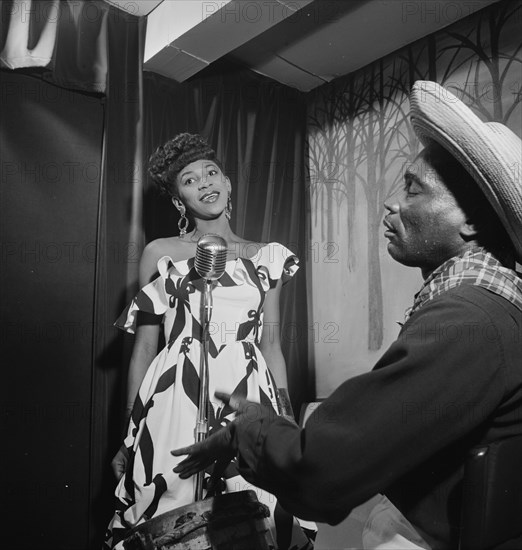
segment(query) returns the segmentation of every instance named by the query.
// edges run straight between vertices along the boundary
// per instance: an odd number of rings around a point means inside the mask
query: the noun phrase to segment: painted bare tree
[[[341,92],[342,98],[339,107],[339,114],[341,118],[346,151],[343,167],[343,177],[347,207],[347,223],[350,238],[348,242],[349,249],[348,260],[348,266],[351,270],[356,264],[356,256],[353,252],[352,240],[353,230],[355,223],[356,199],[356,188],[360,175],[360,168],[364,161],[363,156],[356,153],[360,146],[360,126],[358,120],[359,113],[366,111],[370,107],[365,92],[364,81],[350,76],[344,80]]]
[[[333,212],[339,213],[340,208],[346,201],[346,222],[349,234],[343,236],[347,243],[347,266],[350,270],[355,267],[357,258],[354,252],[353,241],[356,205],[355,200],[356,187],[361,180],[360,167],[366,160],[360,153],[361,143],[359,115],[370,110],[367,93],[367,83],[362,79],[349,76],[338,82],[336,86],[329,86],[321,95],[315,106],[313,113],[309,116],[310,140],[309,163],[313,202],[318,208],[315,213],[322,213],[327,220],[322,233],[323,239],[330,243],[334,235]],[[319,202],[327,195],[326,205]]]
[[[321,89],[313,111],[308,118],[309,137],[308,160],[313,222],[315,226],[321,222],[321,239],[323,243],[335,243],[338,239],[338,228],[334,224],[339,221],[339,207],[345,191],[342,179],[342,175],[345,152],[345,143],[342,126],[343,122],[339,114],[339,105],[342,100],[342,95],[332,86]]]
[[[435,62],[436,38],[430,34],[423,45],[419,43],[405,47],[398,56],[398,60],[401,64],[398,70],[393,71],[390,80],[390,85],[399,95],[397,99],[399,103],[397,107],[405,124],[397,125],[397,146],[402,152],[405,161],[413,161],[420,149],[420,144],[413,127],[409,122],[409,103],[408,99],[413,85],[417,80],[437,80],[437,72]],[[388,190],[388,195],[395,193],[402,182],[402,174],[398,174]]]
[[[353,244],[353,225],[355,217],[355,194],[357,186],[363,190],[367,205],[367,228],[368,282],[369,287],[368,298],[368,349],[374,350],[380,349],[383,339],[383,306],[379,240],[382,232],[382,220],[384,213],[384,199],[399,186],[402,171],[396,168],[397,164],[401,166],[414,155],[417,142],[411,129],[406,123],[408,118],[407,94],[400,86],[408,77],[404,74],[411,66],[398,58],[387,68],[382,60],[355,76],[349,76],[335,86],[326,87],[315,106],[314,112],[309,117],[310,136],[309,153],[312,210],[316,217],[321,216],[323,241],[334,242],[334,219],[338,219],[339,208],[346,199],[349,233],[345,238],[347,242],[349,268],[354,268],[356,261]],[[390,170],[392,164],[396,169]]]
[[[449,31],[447,35],[453,42],[440,48],[437,54],[438,64],[442,64],[448,55],[451,55],[443,73],[441,82],[481,115],[485,120],[501,122],[508,125],[511,117],[522,100],[520,81],[522,65],[522,40],[517,29],[522,17],[522,4],[519,0],[512,2],[503,2],[479,13],[476,25],[465,27],[465,32]],[[502,50],[502,39],[506,36],[516,36],[518,41],[514,48],[511,44],[508,52]],[[505,32],[507,26],[512,26],[514,32]]]
[[[404,69],[402,61],[396,60],[387,66],[383,59],[369,66],[364,77],[367,98],[370,107],[360,119],[361,145],[359,153],[365,160],[366,172],[364,176],[358,174],[360,185],[364,192],[367,205],[367,222],[368,238],[367,242],[368,262],[368,318],[369,324],[368,347],[371,351],[380,349],[383,339],[383,308],[380,257],[380,237],[382,233],[382,220],[384,213],[384,201],[391,189],[396,188],[402,172],[400,168],[411,156],[410,141],[407,127],[407,111],[404,100],[404,95],[397,88],[395,83]]]

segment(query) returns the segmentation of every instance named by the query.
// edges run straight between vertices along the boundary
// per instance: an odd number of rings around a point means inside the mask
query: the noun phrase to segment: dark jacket
[[[395,504],[433,548],[455,548],[457,542],[463,465],[468,450],[473,446],[522,433],[522,312],[506,299],[480,287],[463,284],[426,303],[404,325],[398,337],[371,371],[348,380],[317,408],[302,430],[283,419],[262,416],[254,422],[240,423],[236,429],[241,474],[250,481],[274,493],[285,508],[299,517],[336,524],[346,517],[352,509],[378,492],[383,493]]]

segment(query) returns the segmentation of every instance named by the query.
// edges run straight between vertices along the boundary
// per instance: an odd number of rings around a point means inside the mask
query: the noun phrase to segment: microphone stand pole
[[[209,328],[213,305],[212,300],[212,286],[213,282],[206,278],[204,282],[202,328],[202,335],[200,361],[200,369],[199,373],[200,383],[198,410],[195,432],[195,438],[196,442],[203,441],[208,435],[208,402],[209,398],[208,377]],[[196,475],[195,501],[203,500],[203,491],[204,471],[200,471]]]

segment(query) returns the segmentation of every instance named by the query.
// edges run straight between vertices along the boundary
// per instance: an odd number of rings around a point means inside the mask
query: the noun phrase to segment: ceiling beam
[[[147,16],[154,9],[165,0],[104,0],[105,2],[114,6],[132,15],[139,17]]]
[[[166,0],[148,15],[144,60],[144,69],[161,74],[179,82],[183,82],[212,63],[266,31],[310,4],[313,0],[261,0],[244,2],[244,0],[223,0],[210,2],[206,0]]]

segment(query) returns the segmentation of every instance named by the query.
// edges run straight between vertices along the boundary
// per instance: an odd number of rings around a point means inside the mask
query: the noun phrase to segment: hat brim
[[[493,122],[483,123],[464,103],[448,90],[433,81],[416,81],[413,87],[410,98],[410,120],[419,139],[426,145],[432,140],[438,143],[452,154],[464,167],[477,183],[499,217],[513,243],[517,256],[517,261],[522,263],[522,183],[521,179],[522,145],[521,139],[503,124]]]

